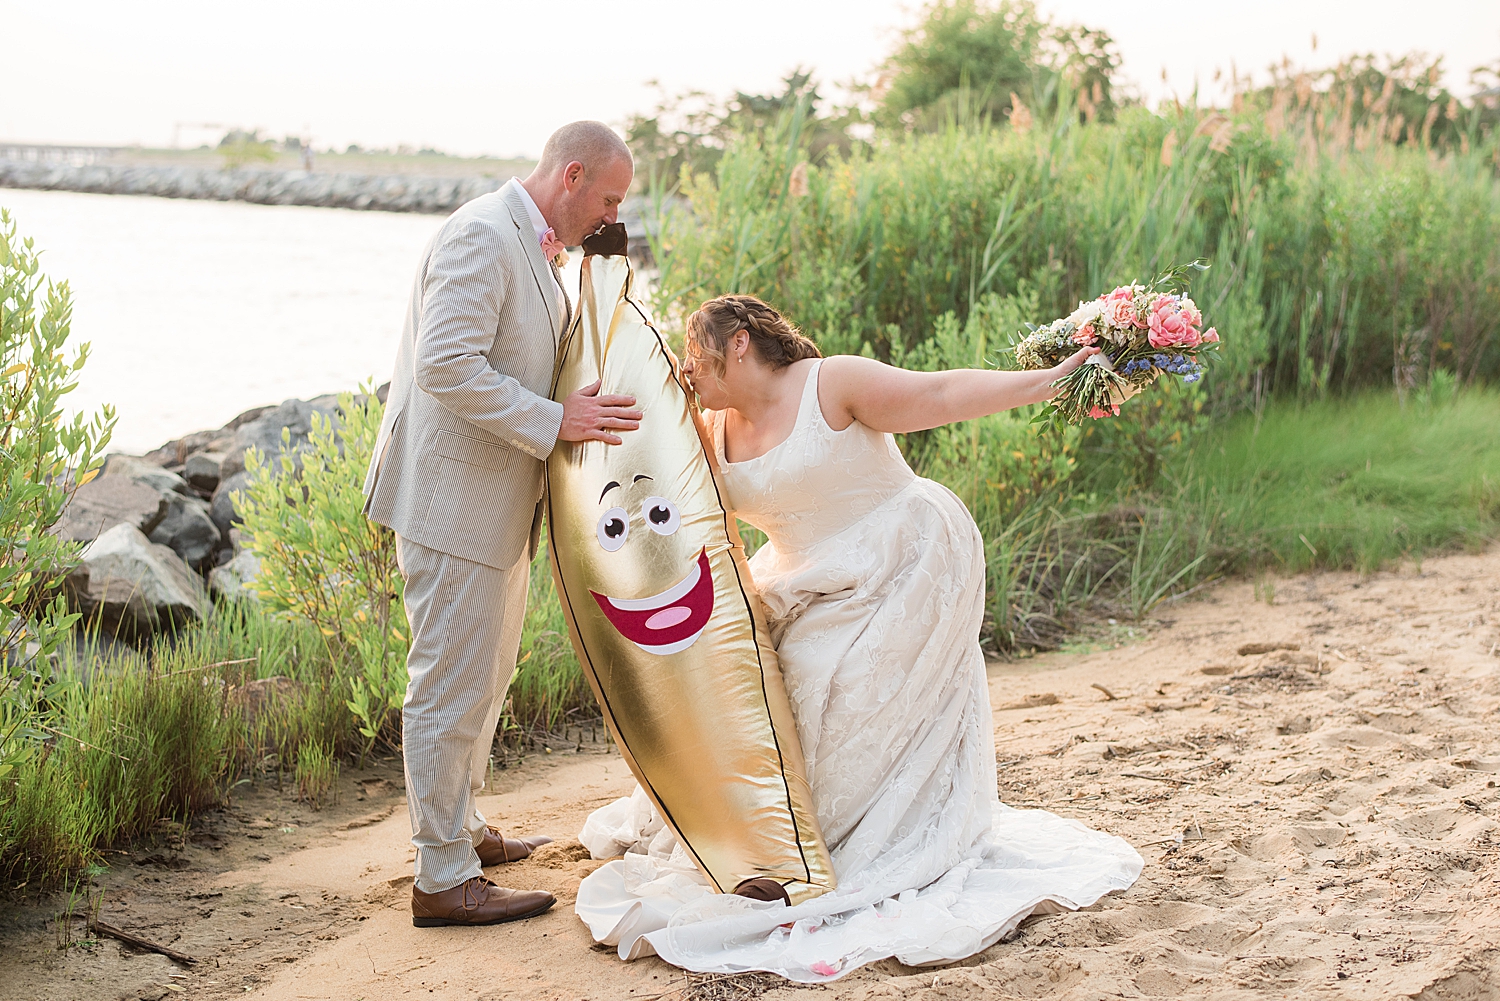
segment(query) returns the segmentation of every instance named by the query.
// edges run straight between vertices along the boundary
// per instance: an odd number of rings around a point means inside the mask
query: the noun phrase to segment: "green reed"
[[[955,120],[937,133],[878,135],[868,147],[808,164],[799,110],[768,130],[743,135],[726,150],[712,175],[685,175],[673,201],[659,196],[657,308],[669,326],[710,295],[733,291],[757,293],[783,308],[830,352],[865,350],[885,358],[920,347],[949,313],[962,323],[992,293],[1034,303],[1033,320],[1046,321],[1121,281],[1147,278],[1170,265],[1203,257],[1215,264],[1192,291],[1225,338],[1221,361],[1208,385],[1211,409],[1223,413],[1274,393],[1304,396],[1390,382],[1398,361],[1453,371],[1465,383],[1500,372],[1500,200],[1493,135],[1467,153],[1331,133],[1316,94],[1273,115],[1247,107],[1231,114],[1202,108],[1126,109],[1113,124],[1084,123],[1068,112],[1025,131]]]

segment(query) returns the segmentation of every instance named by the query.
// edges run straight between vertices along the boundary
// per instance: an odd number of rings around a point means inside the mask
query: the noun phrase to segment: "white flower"
[[[1080,302],[1079,307],[1066,318],[1066,322],[1072,323],[1077,327],[1081,327],[1097,320],[1103,312],[1104,305],[1098,298],[1087,302]]]

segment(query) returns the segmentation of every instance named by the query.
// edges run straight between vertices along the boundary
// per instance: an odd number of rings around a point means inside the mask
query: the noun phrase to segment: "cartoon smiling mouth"
[[[691,646],[703,632],[713,611],[714,589],[711,567],[704,547],[688,575],[672,587],[654,596],[638,599],[618,599],[590,591],[603,612],[619,633],[648,653],[659,655],[675,654]]]

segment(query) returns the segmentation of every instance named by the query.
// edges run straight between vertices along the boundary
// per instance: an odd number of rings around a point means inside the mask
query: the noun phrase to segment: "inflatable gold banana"
[[[624,759],[686,851],[718,892],[730,892],[747,879],[768,878],[782,884],[794,904],[835,888],[832,865],[818,827],[794,721],[761,609],[753,590],[734,520],[724,505],[700,419],[682,382],[676,358],[630,294],[631,277],[623,226],[616,224],[586,241],[578,313],[561,346],[552,397],[557,401],[602,378],[601,392],[633,394],[644,414],[639,430],[624,433],[622,445],[559,442],[548,462],[547,509],[553,571],[577,654]]]

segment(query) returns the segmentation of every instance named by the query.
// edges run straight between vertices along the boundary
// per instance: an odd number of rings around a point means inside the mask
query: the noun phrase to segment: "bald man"
[[[633,161],[622,139],[600,122],[576,122],[553,133],[534,172],[458,208],[427,246],[414,284],[383,421],[364,488],[368,516],[394,530],[411,635],[409,682],[403,709],[403,749],[416,867],[411,910],[417,927],[490,924],[540,915],[556,901],[549,892],[511,890],[486,880],[481,868],[517,861],[551,839],[544,836],[510,838],[488,823],[475,805],[519,646],[531,563],[539,536],[545,461],[558,440],[620,442],[619,433],[637,429],[641,415],[631,397],[600,395],[598,383],[556,403],[549,398],[556,349],[572,313],[555,256],[615,217],[633,179]]]

